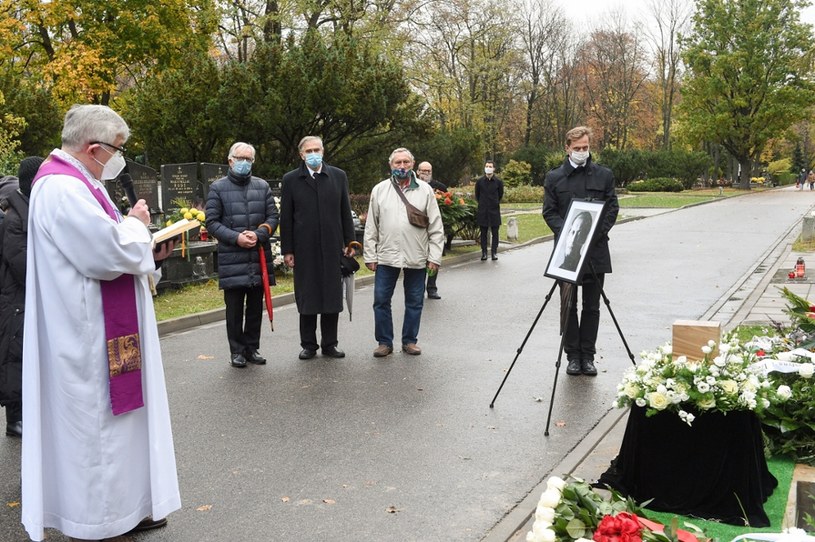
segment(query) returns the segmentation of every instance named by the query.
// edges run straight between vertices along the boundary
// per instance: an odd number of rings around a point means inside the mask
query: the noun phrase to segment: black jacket
[[[604,220],[600,227],[596,243],[591,250],[590,259],[596,273],[608,273],[612,271],[610,254],[608,246],[608,233],[615,223],[619,210],[613,174],[608,168],[595,164],[590,156],[585,166],[573,168],[568,156],[561,166],[548,172],[545,178],[544,187],[543,218],[558,240],[564,225],[564,221],[572,199],[584,199],[601,200],[607,202]]]
[[[500,226],[502,222],[500,211],[500,202],[503,197],[504,187],[503,183],[497,176],[493,176],[491,180],[484,175],[477,180],[475,186],[475,198],[478,202],[477,213],[477,222],[480,227],[489,227]]]
[[[263,245],[266,258],[270,283],[274,285],[274,271],[269,242],[277,227],[279,221],[277,208],[268,183],[264,180],[250,175],[237,177],[230,169],[227,176],[216,181],[211,185],[206,205],[206,229],[218,242],[218,262],[219,284],[221,289],[262,286],[262,280],[258,247]],[[253,231],[257,235],[258,245],[250,249],[240,247],[237,243],[238,235],[245,230]],[[268,228],[259,226],[267,223]]]
[[[24,318],[28,209],[28,198],[17,190],[8,196],[8,206],[5,219],[0,227],[0,405],[21,400],[23,322]]]
[[[347,176],[343,170],[323,163],[321,171],[312,178],[309,170],[303,162],[300,167],[284,175],[282,183],[280,234],[282,254],[293,254],[295,258],[294,276],[295,298],[299,313],[308,315],[340,313],[343,309],[341,271],[341,259],[343,248],[355,239],[354,227],[351,211]]]

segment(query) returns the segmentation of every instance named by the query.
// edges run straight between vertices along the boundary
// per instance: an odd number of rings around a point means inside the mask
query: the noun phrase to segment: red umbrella
[[[270,323],[271,329],[274,332],[273,319],[273,306],[270,288],[267,266],[266,255],[262,244],[259,248],[260,264],[265,298],[265,302]]]

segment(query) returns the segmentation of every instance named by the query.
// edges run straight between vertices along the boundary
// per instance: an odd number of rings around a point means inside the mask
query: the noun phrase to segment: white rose
[[[547,489],[555,489],[562,493],[563,488],[567,485],[565,481],[561,478],[557,476],[551,476],[547,481]]]
[[[714,365],[721,368],[725,366],[727,362],[726,357],[724,356],[717,356],[713,361]]]
[[[526,542],[541,542],[535,534],[534,531],[529,531],[526,536]]]
[[[654,392],[647,394],[647,396],[650,407],[651,407],[657,410],[664,410],[670,404],[667,396],[658,392]]]
[[[545,490],[542,494],[539,501],[538,506],[543,507],[553,508],[553,509],[557,507],[560,501],[561,495],[559,490],[553,488]]]
[[[635,383],[627,382],[622,391],[628,398],[633,399],[639,394],[639,387]]]
[[[551,529],[543,526],[536,523],[533,526],[533,533],[535,534],[537,542],[555,542],[556,538],[555,532]]]
[[[781,399],[786,400],[790,399],[792,397],[792,393],[790,387],[786,385],[780,385],[777,390],[777,394]]]
[[[712,347],[708,345],[706,345],[701,348],[701,351],[706,355],[710,354],[712,351]]]
[[[800,377],[807,378],[812,378],[815,371],[815,364],[811,363],[804,363],[799,366],[798,373]]]
[[[708,410],[714,408],[716,404],[715,398],[711,397],[705,397],[697,401],[697,405],[704,410]]]
[[[549,526],[553,524],[555,516],[555,510],[551,508],[546,507],[538,506],[536,510],[535,517],[535,521],[540,522]]]
[[[738,391],[738,384],[733,380],[723,380],[719,382],[719,386],[725,394],[731,395],[735,395]]]

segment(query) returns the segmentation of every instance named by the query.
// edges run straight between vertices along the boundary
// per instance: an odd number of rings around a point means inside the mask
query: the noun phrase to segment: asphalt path
[[[542,274],[553,246],[551,241],[500,252],[498,262],[473,260],[443,268],[438,281],[441,301],[426,300],[419,343],[424,353],[416,358],[397,352],[382,360],[373,358],[372,285],[356,291],[353,323],[344,312],[340,318],[340,346],[347,358],[299,361],[298,315],[293,305],[276,308],[274,333],[265,322],[260,352],[270,359],[268,365],[231,368],[223,321],[164,336],[162,343],[183,504],[166,528],[132,537],[139,541],[471,541],[481,539],[570,453],[612,407],[617,383],[631,361],[606,307],[602,307],[597,378],[566,376],[564,359],[557,381],[549,436],[544,436],[558,358],[558,297],[554,295],[530,334],[530,328],[554,282]],[[746,278],[760,271],[766,255],[786,239],[815,203],[815,193],[782,189],[740,196],[619,224],[610,233],[614,273],[608,276],[604,292],[634,355],[670,340],[671,324],[677,319],[698,319],[732,297]],[[0,438],[0,541],[27,540],[19,520],[19,440]],[[530,336],[492,409],[488,406],[528,332]],[[398,288],[394,300],[394,321],[398,338],[404,299]],[[63,541],[62,535],[51,531],[48,540]]]

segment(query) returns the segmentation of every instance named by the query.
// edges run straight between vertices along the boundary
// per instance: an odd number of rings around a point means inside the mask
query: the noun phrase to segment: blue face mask
[[[233,164],[232,169],[235,174],[242,176],[244,176],[250,173],[252,167],[252,163],[248,161],[244,160],[236,160]]]
[[[322,163],[323,158],[321,154],[317,153],[310,153],[305,155],[305,161],[308,166],[313,170],[319,169]]]
[[[396,168],[392,169],[392,175],[395,177],[399,179],[404,179],[408,177],[410,172],[410,169],[402,168]]]

